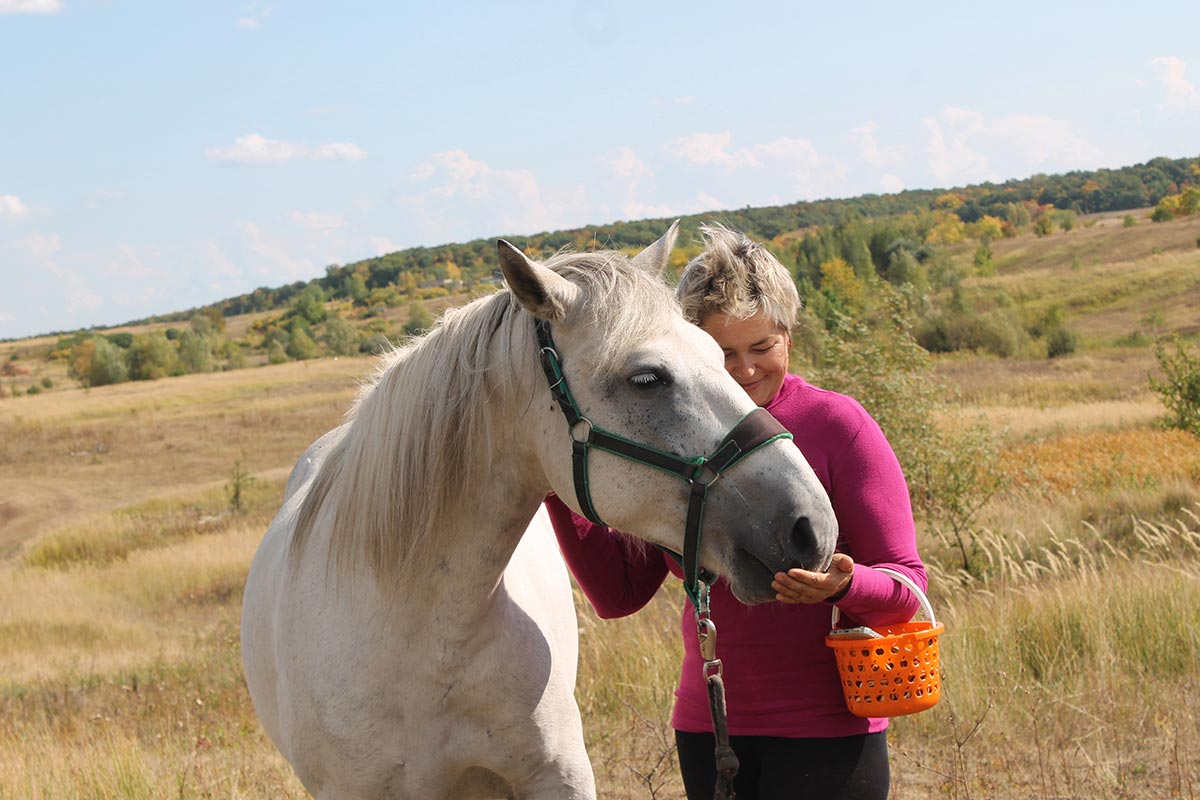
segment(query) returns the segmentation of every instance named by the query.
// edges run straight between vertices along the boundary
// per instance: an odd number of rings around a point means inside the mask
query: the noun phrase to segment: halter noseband
[[[763,408],[755,408],[729,431],[711,455],[687,458],[621,437],[595,425],[582,414],[567,385],[560,358],[554,346],[548,321],[537,320],[536,329],[540,364],[551,392],[566,418],[571,433],[574,487],[579,505],[585,517],[598,524],[604,524],[591,501],[588,479],[588,455],[592,447],[676,476],[691,486],[682,557],[664,548],[683,567],[684,587],[698,615],[708,613],[708,588],[716,577],[699,567],[700,538],[709,487],[727,470],[755,450],[778,439],[793,439],[792,435]],[[706,586],[702,595],[700,590],[701,581]]]

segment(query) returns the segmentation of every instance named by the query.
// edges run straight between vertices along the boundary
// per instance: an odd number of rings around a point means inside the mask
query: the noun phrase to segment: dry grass
[[[266,476],[273,470],[286,471],[309,443],[338,423],[360,379],[373,365],[370,359],[344,359],[291,363],[277,366],[49,393],[0,401],[0,496],[0,555],[13,552],[25,540],[52,527],[87,527],[99,513],[177,493],[194,493],[198,487],[219,487],[227,478],[236,460],[251,473]]]

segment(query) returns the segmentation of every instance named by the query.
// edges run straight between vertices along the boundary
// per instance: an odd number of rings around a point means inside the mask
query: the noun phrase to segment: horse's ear
[[[561,322],[566,316],[568,310],[579,296],[579,290],[575,285],[551,270],[530,260],[523,252],[507,241],[500,239],[498,243],[499,262],[508,287],[521,305],[533,316],[552,322]]]
[[[680,222],[676,219],[663,236],[632,259],[632,263],[655,274],[661,274],[667,266],[670,253],[677,237]]]

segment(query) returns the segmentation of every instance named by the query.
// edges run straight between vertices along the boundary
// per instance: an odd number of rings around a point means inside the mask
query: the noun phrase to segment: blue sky
[[[1200,155],[1200,4],[1159,2],[1149,8],[1097,3],[895,3],[817,4],[797,2],[465,2],[421,5],[392,2],[138,2],[118,0],[0,0],[0,338],[123,322],[323,274],[325,268],[406,247],[684,213],[967,183]]]

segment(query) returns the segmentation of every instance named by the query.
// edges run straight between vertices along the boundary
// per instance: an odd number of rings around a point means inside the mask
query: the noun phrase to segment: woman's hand
[[[834,553],[829,572],[823,573],[794,568],[785,573],[776,573],[772,585],[777,594],[777,600],[786,603],[816,603],[831,599],[839,599],[849,588],[854,566],[853,558],[843,553]]]

